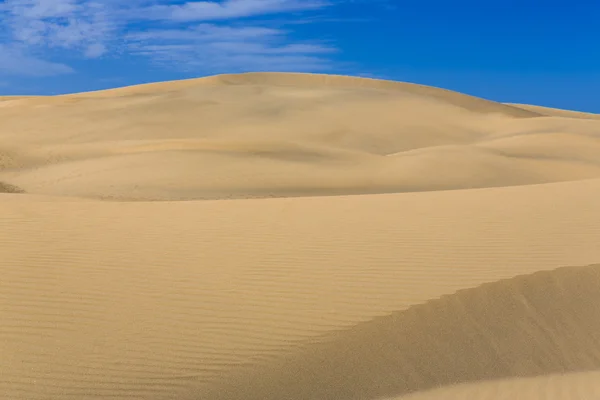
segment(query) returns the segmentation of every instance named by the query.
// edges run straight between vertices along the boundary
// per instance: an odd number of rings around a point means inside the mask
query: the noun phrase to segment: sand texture
[[[397,82],[326,75],[254,73],[161,83],[55,97],[0,97],[0,400],[93,400],[278,400],[599,399],[600,389],[600,118],[593,114],[513,104],[502,104],[436,88]]]

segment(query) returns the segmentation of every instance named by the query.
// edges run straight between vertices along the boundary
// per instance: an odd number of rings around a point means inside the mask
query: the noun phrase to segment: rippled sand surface
[[[436,88],[404,83],[326,75],[251,73],[154,84],[64,96],[0,98],[0,398],[19,400],[90,399],[264,400],[489,399],[600,399],[600,122],[597,115],[532,106],[502,104]]]

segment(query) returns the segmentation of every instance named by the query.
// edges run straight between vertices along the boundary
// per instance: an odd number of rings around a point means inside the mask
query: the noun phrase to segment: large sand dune
[[[342,77],[283,74],[246,74],[149,85],[68,96],[21,98],[0,102],[0,127],[3,142],[0,148],[0,180],[33,194],[58,195],[121,200],[178,200],[409,192],[534,184],[600,177],[598,119],[555,117],[435,88],[402,83]]]
[[[501,104],[440,89],[411,84],[335,76],[292,74],[241,74],[52,97],[0,97],[0,398],[17,400],[84,399],[278,400],[473,399],[597,399],[600,395],[600,183],[600,121],[596,115],[528,106]]]

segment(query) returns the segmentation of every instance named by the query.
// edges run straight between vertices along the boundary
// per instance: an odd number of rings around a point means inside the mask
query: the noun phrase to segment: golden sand
[[[220,76],[53,97],[0,97],[0,399],[15,400],[85,399],[270,400],[595,399],[600,397],[600,178],[600,118],[596,115],[531,106],[502,104],[427,86],[349,77],[299,74],[256,73]]]

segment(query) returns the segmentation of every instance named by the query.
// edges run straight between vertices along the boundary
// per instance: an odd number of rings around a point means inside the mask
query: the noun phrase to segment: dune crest
[[[600,115],[596,114],[569,110],[565,110],[547,107],[532,105],[517,104],[511,103],[506,104],[515,107],[520,108],[525,110],[537,113],[544,116],[554,116],[571,118],[592,119],[596,120],[600,119]]]
[[[0,179],[33,194],[123,201],[192,200],[390,193],[463,189],[521,185],[599,178],[600,120],[568,118],[524,109],[442,89],[407,83],[317,74],[247,73],[151,84],[72,95],[20,98],[7,102],[12,106],[0,108],[0,143],[18,149],[12,156],[21,162],[0,170]],[[569,147],[568,155],[563,152],[566,142]]]
[[[506,104],[498,103],[444,89],[417,84],[377,79],[326,74],[290,73],[268,73],[252,72],[254,73],[230,74],[224,74],[207,77],[169,82],[152,83],[116,89],[112,89],[74,95],[81,96],[97,95],[101,96],[143,94],[176,90],[182,88],[205,85],[228,86],[228,85],[301,87],[316,88],[367,89],[384,90],[429,97],[448,102],[472,111],[504,113],[516,117],[531,117],[540,116],[537,112]]]
[[[539,272],[460,291],[455,294],[357,325],[348,330],[332,333],[318,344],[294,354],[281,363],[271,360],[266,370],[255,369],[246,376],[237,377],[238,383],[232,385],[230,376],[223,377],[226,383],[214,389],[208,397],[218,399],[274,399],[286,398],[291,400],[336,398],[349,400],[378,399],[451,384],[572,372],[600,370],[600,310],[596,305],[600,295],[600,265],[585,267],[571,267]]]

